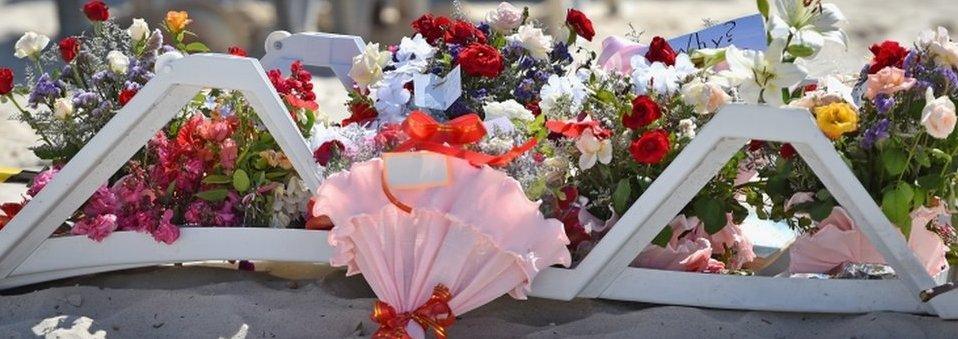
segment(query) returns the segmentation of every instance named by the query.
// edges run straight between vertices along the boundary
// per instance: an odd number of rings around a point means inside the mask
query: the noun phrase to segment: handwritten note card
[[[462,92],[460,68],[457,66],[443,78],[433,74],[416,74],[413,78],[415,105],[421,108],[425,108],[443,110],[447,109],[460,97]]]
[[[760,13],[717,24],[705,29],[668,40],[669,44],[678,52],[685,53],[704,48],[720,48],[734,45],[740,49],[745,49],[763,51],[767,48],[764,20]]]

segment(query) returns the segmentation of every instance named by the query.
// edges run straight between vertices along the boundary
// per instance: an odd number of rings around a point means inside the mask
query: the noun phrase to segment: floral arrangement
[[[308,191],[277,144],[240,93],[208,88],[197,94],[180,113],[88,200],[58,232],[85,235],[98,242],[115,231],[137,231],[151,234],[157,241],[172,243],[179,237],[179,225],[303,227]],[[40,159],[50,160],[53,165],[35,178],[22,202],[4,204],[5,217],[0,222],[2,228],[31,197],[36,196],[61,168],[94,135],[160,70],[173,61],[191,53],[210,51],[188,28],[192,21],[186,12],[169,11],[160,29],[151,30],[145,20],[137,19],[125,30],[110,20],[108,7],[100,1],[89,1],[82,9],[93,25],[92,33],[63,39],[53,48],[48,48],[49,38],[32,32],[26,33],[16,44],[16,57],[32,59],[34,66],[26,70],[27,85],[14,85],[12,69],[0,69],[0,94],[19,109],[19,118],[33,128],[41,140],[33,150]],[[318,116],[310,73],[297,62],[292,65],[289,78],[277,70],[270,71],[268,75],[302,132],[309,133]],[[244,58],[247,52],[233,46],[229,53]],[[26,106],[18,103],[27,96]]]
[[[836,148],[875,201],[879,203],[883,212],[902,232],[912,244],[927,233],[936,234],[947,248],[949,262],[955,263],[958,258],[958,236],[952,226],[951,216],[956,202],[955,152],[958,142],[953,134],[956,120],[955,103],[958,98],[956,68],[958,64],[958,44],[951,40],[946,29],[923,32],[917,42],[908,48],[897,41],[886,41],[870,46],[873,57],[850,86],[835,78],[824,79],[816,86],[806,86],[790,105],[808,108],[814,115],[824,134],[833,141]],[[768,216],[776,220],[784,220],[810,233],[823,232],[822,221],[844,212],[807,166],[792,159],[795,152],[784,150],[778,160],[761,170],[768,179],[766,191],[772,202]],[[942,253],[927,256],[927,261],[921,254],[922,250],[934,250],[939,247],[930,245],[916,250],[925,262],[938,262],[929,266],[929,272],[938,273],[943,263]]]

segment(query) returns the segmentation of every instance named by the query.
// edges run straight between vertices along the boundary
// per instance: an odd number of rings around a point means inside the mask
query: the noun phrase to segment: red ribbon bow
[[[474,166],[488,165],[495,167],[501,167],[506,165],[518,156],[534,147],[537,141],[536,139],[531,139],[522,145],[514,148],[500,156],[494,156],[464,149],[466,145],[476,142],[487,134],[480,117],[474,113],[458,117],[444,124],[438,122],[428,115],[420,111],[414,111],[402,124],[403,131],[411,138],[397,147],[396,152],[408,151],[413,149],[430,151],[467,160]]]
[[[439,283],[434,289],[433,293],[428,301],[414,311],[398,314],[392,306],[382,301],[376,301],[371,317],[374,322],[380,324],[380,328],[371,337],[375,339],[408,339],[412,337],[406,332],[406,326],[410,320],[415,321],[425,330],[431,330],[437,338],[443,339],[447,337],[446,328],[455,322],[455,317],[448,303],[453,298],[448,288]]]

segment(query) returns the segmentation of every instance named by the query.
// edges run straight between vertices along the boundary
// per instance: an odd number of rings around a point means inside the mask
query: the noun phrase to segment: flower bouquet
[[[303,227],[308,192],[277,144],[239,92],[207,89],[197,94],[182,111],[87,201],[57,233],[83,235],[99,242],[114,231],[137,231],[151,234],[157,241],[172,243],[179,237],[179,225]],[[145,20],[137,19],[125,30],[109,19],[109,8],[100,1],[88,1],[83,10],[94,26],[91,33],[65,38],[54,48],[47,48],[50,39],[30,31],[16,43],[16,56],[34,61],[26,73],[27,85],[13,85],[11,69],[0,69],[0,95],[17,107],[20,119],[29,125],[42,140],[33,149],[38,157],[51,162],[51,166],[35,178],[22,202],[4,204],[5,217],[0,222],[0,228],[32,197],[36,196],[50,180],[155,74],[186,54],[210,51],[188,30],[191,20],[186,12],[169,11],[160,29],[150,30]],[[269,78],[283,99],[301,131],[308,134],[317,118],[317,105],[312,91],[311,76],[299,63],[293,63],[290,77],[283,77],[278,70],[269,71]],[[230,54],[246,57],[245,50],[230,47]]]
[[[809,108],[825,135],[832,140],[836,148],[886,216],[899,228],[930,274],[935,275],[947,267],[946,260],[955,263],[958,238],[952,226],[952,206],[956,204],[954,151],[958,142],[953,134],[956,120],[955,101],[958,97],[956,72],[958,44],[952,41],[944,28],[924,32],[913,46],[906,47],[895,41],[884,41],[869,48],[874,56],[857,77],[846,83],[837,77],[827,78],[812,86],[802,88],[790,105]],[[783,148],[778,158],[760,171],[767,179],[766,192],[772,203],[764,216],[777,220],[785,220],[804,232],[793,255],[792,272],[818,272],[829,269],[825,263],[837,264],[843,261],[885,263],[881,255],[849,258],[838,255],[811,257],[811,250],[831,234],[846,238],[856,235],[855,224],[849,220],[840,222],[848,217],[806,165],[792,159],[793,152]],[[848,246],[848,241],[835,241],[831,247]]]

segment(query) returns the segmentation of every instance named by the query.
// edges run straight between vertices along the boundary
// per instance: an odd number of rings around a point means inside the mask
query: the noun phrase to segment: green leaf
[[[887,147],[881,151],[881,156],[880,154],[881,161],[887,173],[892,176],[896,176],[904,172],[907,166],[907,155],[905,151],[896,147]]]
[[[697,199],[693,204],[693,210],[695,213],[704,224],[706,232],[710,234],[714,234],[720,231],[727,223],[726,217],[721,204],[718,200],[706,198],[704,199]]]
[[[904,234],[909,234],[910,228],[910,218],[909,214],[912,200],[914,197],[914,191],[911,186],[904,182],[900,182],[893,188],[885,191],[882,197],[881,209],[888,218],[895,224],[901,228]]]
[[[187,44],[184,48],[186,52],[191,53],[204,53],[212,51],[204,44],[200,42],[194,42]]]
[[[667,226],[653,239],[652,244],[654,244],[662,247],[666,247],[672,236],[672,228]]]
[[[197,197],[206,201],[214,202],[218,202],[224,200],[228,195],[228,190],[224,189],[216,189],[212,190],[209,190],[196,193],[196,197]]]
[[[757,6],[758,10],[766,20],[767,20],[769,16],[770,6],[768,0],[757,0]]]
[[[613,201],[613,207],[616,213],[620,215],[624,214],[630,206],[631,187],[628,179],[621,179],[618,183],[612,197]]]
[[[207,177],[203,178],[202,182],[206,184],[227,184],[232,182],[232,178],[228,176],[224,175],[208,175]]]
[[[275,179],[280,178],[286,175],[288,173],[285,171],[276,171],[272,172],[269,172],[265,174],[265,178],[268,179]]]
[[[804,45],[800,45],[796,44],[797,45],[791,45],[787,47],[788,53],[795,57],[806,57],[810,56],[814,54],[814,49],[808,46]]]
[[[817,201],[812,204],[808,211],[812,219],[816,221],[820,221],[828,217],[831,213],[834,207],[833,203],[829,201]]]
[[[942,178],[940,174],[936,173],[932,173],[924,176],[918,177],[916,180],[919,187],[929,190],[935,189],[941,186],[943,182],[942,183]]]
[[[242,169],[237,169],[233,174],[232,181],[234,189],[240,192],[246,192],[250,187],[250,179],[247,173]]]
[[[601,102],[605,103],[610,104],[614,103],[616,99],[614,94],[610,91],[603,89],[601,90],[600,90],[595,93],[595,97]]]

